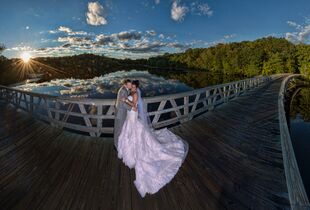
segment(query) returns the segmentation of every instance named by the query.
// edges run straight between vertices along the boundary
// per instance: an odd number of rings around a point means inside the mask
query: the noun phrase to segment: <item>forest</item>
[[[43,72],[45,76],[44,80],[69,77],[76,78],[89,78],[120,70],[129,70],[133,69],[142,70],[149,70],[156,72],[172,73],[179,72],[178,77],[188,77],[190,72],[194,78],[196,72],[202,72],[214,75],[224,75],[227,77],[233,77],[238,74],[241,77],[250,77],[258,75],[268,75],[278,73],[301,73],[308,76],[310,75],[310,45],[306,44],[294,44],[283,38],[266,37],[252,41],[246,41],[221,44],[207,48],[201,48],[189,49],[181,53],[172,54],[166,53],[162,55],[145,59],[139,59],[135,60],[110,58],[103,55],[84,54],[60,57],[42,57],[34,58],[26,65],[20,64],[20,59],[16,58],[10,59],[0,55],[0,84],[6,85],[18,82],[28,78],[25,72],[32,73],[38,73]],[[4,45],[0,45],[0,54],[5,49]]]
[[[219,44],[210,48],[190,49],[183,53],[173,54],[167,54],[160,56],[151,58],[147,61],[149,65],[159,67],[181,68],[201,70],[215,73],[232,75],[235,74],[241,74],[249,77],[257,75],[268,75],[278,73],[295,73],[310,74],[310,45],[302,44],[295,45],[283,38],[268,37],[252,41],[247,41],[224,44]]]

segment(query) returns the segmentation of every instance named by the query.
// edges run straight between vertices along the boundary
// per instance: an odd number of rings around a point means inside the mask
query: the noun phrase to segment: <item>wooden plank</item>
[[[135,177],[135,170],[129,170],[117,157],[117,153],[113,148],[113,139],[90,137],[71,133],[50,127],[0,102],[0,155],[0,185],[4,186],[0,192],[0,204],[2,209],[129,209],[133,210],[174,209],[194,210],[211,209],[289,209],[290,207],[283,163],[281,146],[279,141],[280,133],[277,108],[278,93],[281,82],[281,78],[241,95],[237,99],[218,107],[214,111],[206,113],[192,120],[171,128],[173,132],[188,142],[190,147],[187,158],[172,181],[161,189],[158,193],[141,198],[133,184]],[[90,129],[96,134],[100,133],[98,126],[98,117],[97,126],[91,128],[86,126],[76,127],[76,130]],[[204,104],[203,108],[196,109],[194,113],[208,108]],[[101,108],[97,106],[97,115],[101,115]],[[206,96],[206,105],[212,105]],[[179,118],[175,117],[174,122],[178,122]],[[208,96],[206,90],[202,93]],[[232,93],[229,98],[233,97]]]

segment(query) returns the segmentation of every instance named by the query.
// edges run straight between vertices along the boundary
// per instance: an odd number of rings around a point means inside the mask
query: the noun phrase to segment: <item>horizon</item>
[[[7,46],[3,55],[9,58],[20,58],[22,53],[27,52],[33,57],[56,57],[77,55],[86,53],[122,59],[128,58],[133,59],[147,58],[169,53],[179,53],[191,48],[207,48],[220,43],[251,41],[265,37],[284,38],[293,43],[309,43],[310,29],[310,10],[309,3],[304,0],[298,0],[294,2],[286,1],[277,1],[243,2],[236,0],[224,3],[212,0],[202,1],[178,0],[164,1],[156,0],[127,2],[123,0],[114,2],[110,0],[102,1],[88,1],[84,0],[78,2],[71,0],[64,2],[57,0],[50,2],[44,2],[33,0],[19,2],[15,0],[1,2],[0,15],[2,19],[8,19],[0,25],[0,42]]]
[[[144,59],[148,60],[150,58],[154,58],[158,56],[161,56],[167,53],[170,55],[181,53],[185,53],[187,50],[194,49],[207,49],[212,47],[216,47],[217,45],[224,44],[229,44],[247,42],[254,42],[258,40],[270,38],[278,39],[282,39],[286,40],[292,44],[295,45],[309,45],[309,43],[295,43],[291,42],[284,37],[277,37],[272,36],[268,36],[264,37],[258,38],[254,40],[244,40],[231,42],[219,43],[206,47],[198,48],[200,47],[194,48],[189,48],[184,51],[180,52],[176,52],[168,53],[170,52],[165,52],[162,54],[154,55],[149,57],[141,58],[140,58],[121,57],[121,58],[116,57],[112,57],[107,55],[103,53],[98,53],[96,54],[92,52],[85,52],[81,53],[64,55],[52,56],[46,55],[48,56],[38,56],[36,57],[32,56],[31,59],[42,58],[57,58],[74,56],[87,55],[101,56],[103,57],[119,59],[123,60],[127,59],[134,60]],[[19,57],[11,57],[7,59],[22,59],[22,57],[20,54]]]

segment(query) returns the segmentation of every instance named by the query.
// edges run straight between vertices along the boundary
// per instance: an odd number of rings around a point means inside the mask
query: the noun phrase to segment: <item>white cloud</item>
[[[236,34],[226,34],[228,35],[224,35],[224,39],[230,39],[236,37]]]
[[[298,29],[301,29],[299,28],[303,27],[295,22],[291,21],[287,21],[287,24],[292,27],[294,27]]]
[[[292,27],[293,27],[298,31],[292,32],[287,32],[285,36],[285,38],[289,41],[290,41],[294,43],[304,43],[309,41],[310,35],[310,24],[304,25],[300,25],[292,21],[287,21],[287,24]]]
[[[179,5],[179,1],[178,0],[174,0],[173,4],[172,2],[171,14],[171,18],[175,21],[179,21],[179,22],[183,21],[185,16],[188,11],[188,7]]]
[[[61,25],[58,29],[58,31],[67,33],[71,33],[72,31],[70,28],[62,26]]]
[[[155,4],[159,4],[160,2],[160,0],[155,0]]]
[[[102,25],[106,25],[107,23],[107,21],[105,17],[104,10],[103,6],[98,2],[89,2],[88,5],[88,11],[86,14],[87,19],[87,23],[90,25],[97,26]]]
[[[69,43],[73,45],[79,45],[92,44],[92,40],[88,37],[78,37],[68,36],[66,37],[58,37],[58,42],[62,42]]]
[[[54,30],[49,30],[50,35],[51,34],[55,34],[59,32],[60,31]]]
[[[182,5],[181,4],[181,0],[172,0],[171,14],[171,18],[176,21],[181,22],[182,22],[187,14],[188,13],[195,15],[206,16],[211,17],[213,14],[214,13],[210,6],[207,3],[193,2],[187,6],[186,4]]]
[[[15,51],[19,52],[24,51],[29,51],[33,50],[33,48],[29,46],[17,46],[15,47],[14,47],[6,49],[6,51]]]
[[[52,32],[60,36],[54,40],[57,45],[37,49],[29,47],[25,47],[23,43],[15,47],[6,50],[17,52],[23,51],[27,51],[36,57],[38,56],[42,57],[51,56],[63,56],[84,53],[105,54],[113,57],[124,58],[145,58],[162,54],[165,52],[181,52],[192,46],[192,42],[186,43],[180,43],[175,40],[168,40],[168,37],[173,35],[161,34],[157,36],[157,32],[153,30],[144,31],[144,32],[132,30],[111,34],[98,34],[88,33],[88,36],[82,36],[75,33],[75,31],[68,27],[63,26]],[[41,40],[41,42],[49,42],[52,40]]]
[[[100,34],[101,35],[97,35],[95,39],[97,44],[102,45],[113,44],[115,41],[113,37],[108,35]]]
[[[199,14],[204,15],[208,15],[206,16],[211,17],[213,14],[213,10],[211,10],[210,6],[206,3],[202,4],[201,4],[197,6],[197,8],[199,12]]]
[[[117,34],[113,34],[121,41],[135,40],[139,40],[143,37],[142,36],[141,32],[135,31],[136,30],[131,30],[129,31],[124,31]]]
[[[145,32],[147,33],[146,34],[150,36],[156,36],[156,32],[153,30],[149,30]]]
[[[310,35],[310,25],[308,25],[304,27],[298,35],[299,39],[301,42],[305,42],[307,39],[308,41],[308,39]]]
[[[49,33],[52,34],[61,33],[65,33],[69,35],[87,35],[87,32],[83,31],[73,31],[71,28],[63,26],[61,26],[56,30],[50,30]]]

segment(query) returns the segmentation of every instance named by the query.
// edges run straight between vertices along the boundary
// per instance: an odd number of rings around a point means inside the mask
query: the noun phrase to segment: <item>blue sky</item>
[[[7,48],[3,54],[8,57],[18,57],[23,51],[27,51],[34,56],[56,56],[76,54],[87,52],[92,53],[105,54],[109,56],[121,58],[139,58],[152,56],[168,52],[180,52],[189,48],[206,47],[221,43],[255,39],[270,35],[284,37],[293,42],[308,42],[310,33],[310,0],[296,0],[292,1],[284,0],[193,0],[105,0],[96,1],[78,0],[51,0],[47,1],[37,0],[1,0],[0,15],[0,40]]]

